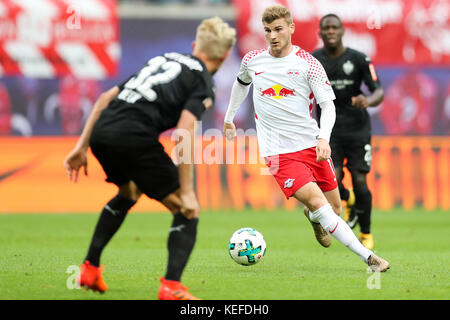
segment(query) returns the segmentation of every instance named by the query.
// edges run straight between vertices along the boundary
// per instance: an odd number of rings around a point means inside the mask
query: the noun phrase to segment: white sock
[[[366,263],[369,257],[373,252],[362,245],[346,222],[337,215],[335,213],[329,203],[328,203],[317,210],[313,212],[309,211],[309,214],[311,221],[320,223],[323,228],[335,238],[340,242],[362,258]]]

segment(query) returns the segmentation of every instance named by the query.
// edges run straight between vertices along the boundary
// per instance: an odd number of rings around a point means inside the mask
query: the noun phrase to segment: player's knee
[[[358,202],[365,201],[371,201],[372,199],[372,195],[370,190],[369,190],[367,185],[362,185],[364,186],[358,186],[354,188],[354,190],[355,198],[356,198]]]
[[[119,194],[123,196],[124,197],[136,202],[142,194],[142,193],[137,186],[137,185],[132,181],[127,184],[119,187]]]
[[[315,211],[327,204],[328,202],[325,197],[315,196],[314,196],[309,199],[304,201],[304,204],[308,207],[311,212]]]
[[[311,212],[315,211],[328,203],[327,199],[323,193],[317,185],[317,184],[310,182],[303,186],[292,195],[307,207]]]
[[[360,189],[361,190],[368,189],[366,175],[367,174],[359,171],[352,171],[352,179],[353,189],[356,190]]]
[[[186,219],[190,220],[197,219],[198,219],[200,214],[200,210],[190,210],[188,211],[184,211],[182,212]]]
[[[340,215],[342,211],[342,208],[341,201],[333,203],[330,203],[334,212],[338,215]]]
[[[180,197],[175,193],[171,193],[162,200],[161,203],[173,214],[177,214],[175,213],[181,212],[181,205],[182,203]]]
[[[177,214],[175,213],[181,212],[181,206],[177,205],[179,204],[173,203],[169,203],[167,204],[166,205],[166,206],[172,214]]]

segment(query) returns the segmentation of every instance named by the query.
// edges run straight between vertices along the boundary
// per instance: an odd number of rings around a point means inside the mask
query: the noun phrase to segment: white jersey
[[[325,71],[319,61],[307,52],[297,46],[293,46],[293,51],[287,56],[280,58],[271,56],[268,49],[251,51],[244,56],[238,76],[238,81],[247,85],[253,82],[253,96],[257,134],[260,153],[263,157],[294,152],[316,146],[320,130],[316,121],[311,115],[314,97],[319,104],[326,101],[331,101],[336,98]]]

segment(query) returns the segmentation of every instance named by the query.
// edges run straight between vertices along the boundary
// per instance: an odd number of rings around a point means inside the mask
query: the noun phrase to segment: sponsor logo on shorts
[[[288,179],[284,182],[284,188],[290,188],[292,187],[295,180],[296,179],[290,178]]]

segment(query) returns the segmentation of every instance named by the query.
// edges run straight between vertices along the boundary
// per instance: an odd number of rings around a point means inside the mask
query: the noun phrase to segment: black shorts
[[[106,181],[113,183],[119,187],[131,181],[134,181],[142,193],[146,194],[149,197],[160,201],[179,188],[179,182],[178,169],[159,142],[144,148],[116,146],[108,144],[91,142],[91,150],[102,166],[107,176]]]
[[[343,168],[344,164],[344,160],[347,159],[346,167],[350,171],[355,170],[367,173],[370,171],[372,157],[371,136],[365,138],[351,139],[347,139],[331,138],[330,145],[332,151],[331,155],[333,162],[335,168]]]

